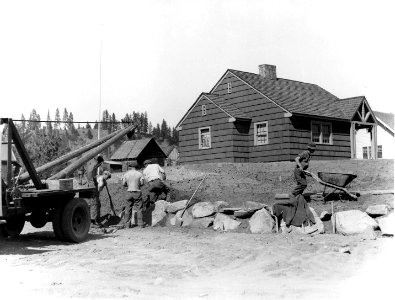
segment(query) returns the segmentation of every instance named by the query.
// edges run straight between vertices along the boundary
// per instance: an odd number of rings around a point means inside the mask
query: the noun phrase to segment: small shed
[[[127,141],[123,142],[119,148],[113,154],[109,160],[117,162],[122,162],[125,164],[129,161],[137,161],[139,165],[142,165],[145,160],[148,159],[152,160],[163,166],[164,165],[164,161],[167,157],[160,146],[157,143],[154,138],[149,138],[145,139]]]
[[[177,164],[178,157],[179,155],[177,147],[174,145],[161,145],[161,147],[164,153],[166,154],[167,158],[165,161],[165,164],[166,166],[175,165]]]
[[[122,162],[118,161],[107,160],[103,162],[105,163],[103,164],[107,165],[106,169],[110,171],[111,173],[115,173],[122,172],[123,170],[123,166],[124,164]]]

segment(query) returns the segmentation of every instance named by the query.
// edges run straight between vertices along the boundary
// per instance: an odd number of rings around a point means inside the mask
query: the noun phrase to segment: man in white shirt
[[[125,210],[125,214],[124,221],[121,225],[123,225],[128,228],[132,227],[130,223],[131,219],[134,213],[135,221],[137,218],[137,225],[141,227],[145,227],[143,219],[143,209],[144,209],[142,196],[141,187],[144,183],[144,178],[141,172],[137,171],[138,164],[135,160],[129,163],[130,170],[127,171],[122,178],[122,182],[124,186],[127,186],[128,195],[127,202],[127,206]]]
[[[145,167],[143,173],[145,181],[148,183],[148,189],[147,202],[151,204],[155,203],[161,193],[166,193],[166,201],[169,201],[170,197],[170,190],[168,186],[162,181],[166,179],[165,171],[157,164],[152,163],[149,159],[143,162]]]

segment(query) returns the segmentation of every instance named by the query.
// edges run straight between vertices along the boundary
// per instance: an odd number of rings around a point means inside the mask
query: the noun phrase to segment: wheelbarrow
[[[341,201],[346,200],[357,200],[358,195],[352,193],[348,191],[350,184],[358,175],[352,174],[332,173],[322,172],[318,172],[318,175],[315,174],[308,171],[304,171],[305,173],[313,178],[318,182],[324,186],[323,196],[325,195],[325,191],[328,187],[332,189],[332,191],[326,195],[323,199],[324,203],[326,202],[327,198],[332,195],[337,191],[341,192],[338,194]]]

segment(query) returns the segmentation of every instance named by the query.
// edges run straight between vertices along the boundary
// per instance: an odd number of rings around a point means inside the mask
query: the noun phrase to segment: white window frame
[[[315,121],[311,121],[311,141],[317,144],[329,145],[333,145],[333,137],[332,124],[329,122]],[[329,125],[330,136],[329,137],[329,143],[324,143],[323,140],[323,136],[322,125]],[[319,126],[320,132],[319,141],[314,141],[313,138],[313,124],[318,124]]]
[[[269,134],[268,125],[268,121],[262,121],[264,122],[260,122],[254,123],[254,146],[256,146],[265,145],[269,143]],[[258,134],[257,130],[259,125],[261,125],[262,124],[266,124],[266,133],[267,137],[265,142],[262,142],[258,141]]]
[[[383,150],[382,152],[383,148],[382,150],[382,145],[377,145],[377,158],[379,159],[383,158]],[[379,153],[381,153],[381,157],[379,157]]]
[[[201,110],[202,108],[202,116],[203,116],[207,115],[207,112],[206,105],[202,105]]]
[[[199,149],[210,149],[211,147],[211,130],[210,126],[206,127],[202,127],[198,129],[198,135]],[[202,131],[208,129],[209,137],[209,145],[207,146],[203,146],[202,143]]]
[[[232,93],[232,83],[230,82],[228,83],[227,84],[227,91],[228,93]]]

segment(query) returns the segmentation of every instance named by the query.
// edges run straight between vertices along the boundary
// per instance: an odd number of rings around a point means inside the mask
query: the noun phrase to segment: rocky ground
[[[218,232],[211,228],[157,227],[138,228],[114,231],[100,228],[91,228],[89,239],[82,244],[70,244],[55,240],[50,224],[38,230],[27,224],[19,239],[0,240],[0,278],[2,294],[10,297],[49,298],[83,298],[184,299],[353,299],[388,298],[392,289],[392,277],[387,273],[394,267],[392,258],[395,248],[393,238],[379,235],[376,239],[362,236],[344,236],[331,233],[331,225],[326,223],[327,233],[313,236],[296,234],[251,234],[246,231],[232,232]],[[288,192],[293,188],[291,163],[270,164],[214,164],[170,167],[166,169],[169,184],[173,190],[172,201],[188,199],[205,174],[209,175],[197,195],[195,201],[226,201],[237,207],[247,200],[251,200],[271,205],[275,202],[274,194]],[[358,174],[351,190],[366,192],[356,201],[334,201],[335,211],[354,209],[364,210],[371,204],[386,204],[393,210],[394,194],[375,195],[366,191],[393,190],[393,160],[374,161],[348,161],[312,162],[312,172],[327,171]],[[123,207],[124,192],[115,174],[109,185],[113,200],[118,211]],[[331,203],[311,201],[310,205],[318,212],[331,209]],[[322,187],[310,181],[309,192],[319,191]],[[110,212],[107,198],[103,196],[103,213]]]

